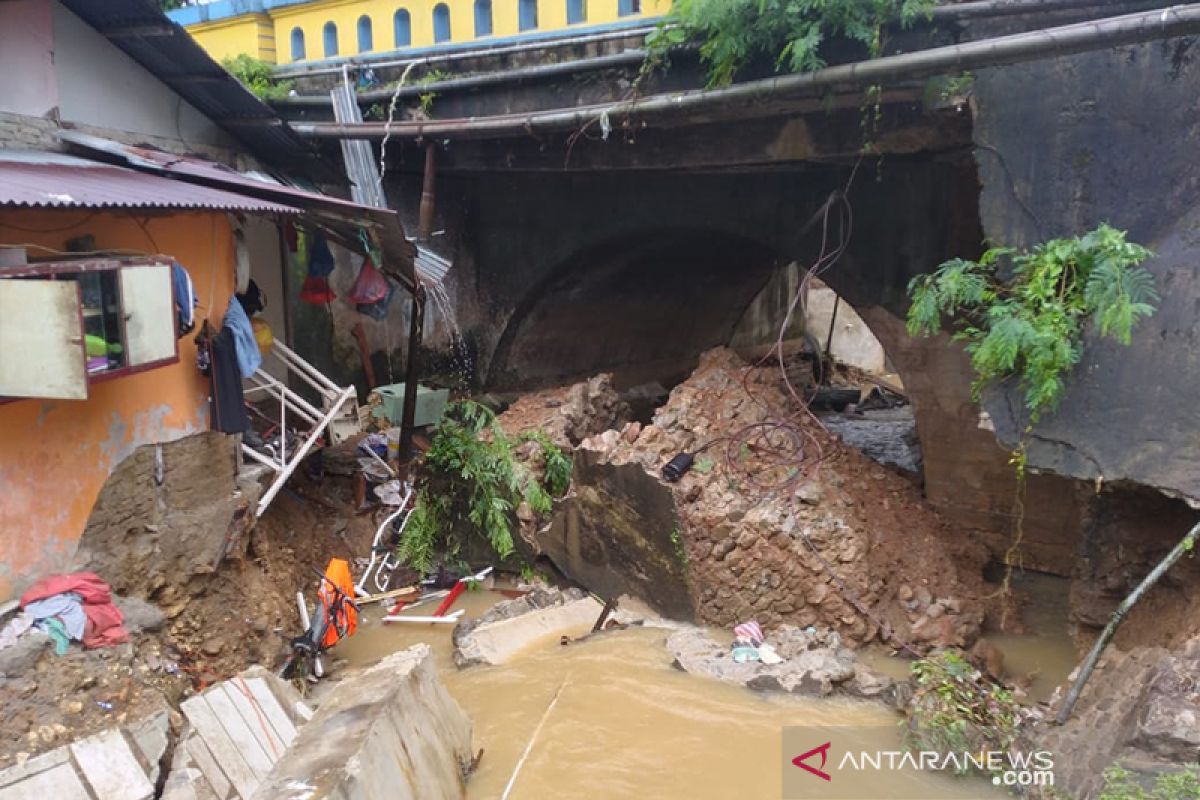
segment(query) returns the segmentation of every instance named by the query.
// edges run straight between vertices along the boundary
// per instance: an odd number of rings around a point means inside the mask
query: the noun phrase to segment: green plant
[[[882,53],[884,25],[897,20],[905,27],[930,11],[934,0],[675,0],[671,12],[657,30],[646,39],[649,57],[656,64],[666,63],[665,51],[690,40],[700,42],[700,55],[708,67],[709,86],[728,85],[741,68],[760,57],[772,59],[777,71],[805,72],[824,67],[821,46],[831,38],[844,38],[864,44],[872,58]]]
[[[1132,774],[1117,764],[1114,764],[1104,771],[1105,784],[1097,800],[1192,800],[1200,795],[1200,765],[1188,765],[1181,771],[1163,774],[1156,777],[1148,791],[1135,781]]]
[[[976,400],[984,387],[1014,377],[1023,393],[1030,423],[1057,407],[1065,390],[1065,376],[1081,357],[1085,322],[1093,319],[1097,333],[1128,345],[1136,322],[1153,314],[1158,297],[1152,275],[1139,265],[1153,254],[1143,246],[1126,241],[1126,233],[1105,224],[1080,237],[1052,240],[1026,251],[997,247],[986,252],[978,262],[958,258],[942,263],[934,273],[918,276],[907,287],[912,300],[906,325],[910,335],[932,335],[942,330],[943,318],[948,317],[956,340],[964,342],[976,375],[973,388]]]
[[[450,73],[435,68],[430,70],[419,79],[413,82],[415,86],[428,86],[442,81],[451,77]],[[433,103],[437,96],[437,92],[431,92],[421,93],[418,97],[418,101],[419,107],[426,117],[432,115]]]
[[[1007,751],[1016,740],[1020,709],[1011,692],[980,673],[958,651],[944,650],[914,662],[911,667],[914,690],[910,723],[906,728],[906,744],[913,749],[942,752],[971,753],[986,750]]]
[[[681,533],[678,527],[674,527],[669,535],[676,558],[682,567],[686,568],[688,565],[688,559],[686,549],[684,545]]]
[[[235,57],[222,59],[222,66],[250,91],[262,100],[278,99],[287,96],[293,85],[292,81],[280,81],[275,78],[272,65],[267,62],[243,53]]]
[[[399,544],[398,555],[414,568],[426,572],[441,558],[457,559],[464,543],[462,536],[480,535],[501,560],[514,554],[513,529],[515,509],[523,500],[538,514],[550,512],[553,498],[564,492],[570,480],[570,462],[548,438],[530,435],[540,443],[547,476],[539,483],[529,468],[514,457],[514,444],[496,422],[494,412],[470,400],[451,404],[434,432],[418,484],[418,501]]]

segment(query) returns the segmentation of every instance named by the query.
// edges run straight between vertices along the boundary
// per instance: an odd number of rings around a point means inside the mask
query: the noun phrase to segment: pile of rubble
[[[773,368],[751,368],[729,349],[707,352],[690,378],[675,388],[648,427],[631,422],[583,440],[576,452],[574,486],[550,523],[526,538],[533,555],[549,558],[559,570],[603,596],[639,595],[666,616],[728,627],[751,618],[769,627],[786,623],[836,632],[852,646],[877,640],[922,651],[938,646],[971,646],[983,621],[985,550],[964,531],[949,526],[927,507],[912,482],[838,441],[796,407]],[[796,471],[772,489],[756,485],[755,460],[771,461],[756,450],[762,442],[741,434],[763,423],[787,418],[787,434],[806,442],[807,451],[786,468]],[[720,442],[695,459],[695,466],[676,483],[663,482],[659,470],[677,454],[694,452],[709,442]]]

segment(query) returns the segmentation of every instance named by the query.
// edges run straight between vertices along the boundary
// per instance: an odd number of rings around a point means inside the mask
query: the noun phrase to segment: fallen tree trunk
[[[1070,716],[1095,668],[1104,649],[1112,639],[1125,616],[1150,588],[1186,553],[1193,551],[1200,533],[1200,523],[1197,523],[1175,546],[1117,608],[1090,652],[1079,675],[1070,690],[1056,718],[1057,724],[1064,724]]]

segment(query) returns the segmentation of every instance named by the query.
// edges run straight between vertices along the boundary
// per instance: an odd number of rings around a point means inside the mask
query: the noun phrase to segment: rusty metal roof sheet
[[[156,176],[126,168],[55,153],[36,151],[10,151],[0,151],[0,206],[39,208],[128,208],[233,211],[290,214],[300,214],[299,209],[283,204],[232,192]]]
[[[177,155],[149,148],[129,145],[75,131],[64,130],[57,134],[70,148],[92,157],[116,160],[122,164],[195,183],[296,206],[331,223],[336,222],[349,228],[373,227],[378,233],[388,267],[410,287],[414,285],[414,259],[417,253],[416,248],[406,237],[399,215],[392,209],[368,206],[280,182],[268,176],[239,172],[219,163],[196,157]]]

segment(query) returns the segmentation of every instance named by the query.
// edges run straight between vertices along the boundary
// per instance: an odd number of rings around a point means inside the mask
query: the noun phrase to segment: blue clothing
[[[229,329],[234,338],[236,354],[239,370],[243,379],[250,377],[262,365],[262,356],[249,319],[239,301],[234,296],[230,301],[225,313],[223,328]]]
[[[87,619],[82,607],[82,597],[74,592],[66,592],[32,602],[24,606],[25,613],[39,622],[51,618],[57,618],[62,624],[68,635],[75,640],[83,640]],[[40,629],[45,630],[44,626],[39,624]]]
[[[174,260],[171,265],[172,269],[172,277],[180,331],[186,333],[194,327],[194,310],[198,302],[190,276],[184,267]]]
[[[308,277],[327,277],[334,271],[335,265],[334,258],[324,234],[317,232],[314,236],[310,250],[308,270]]]

